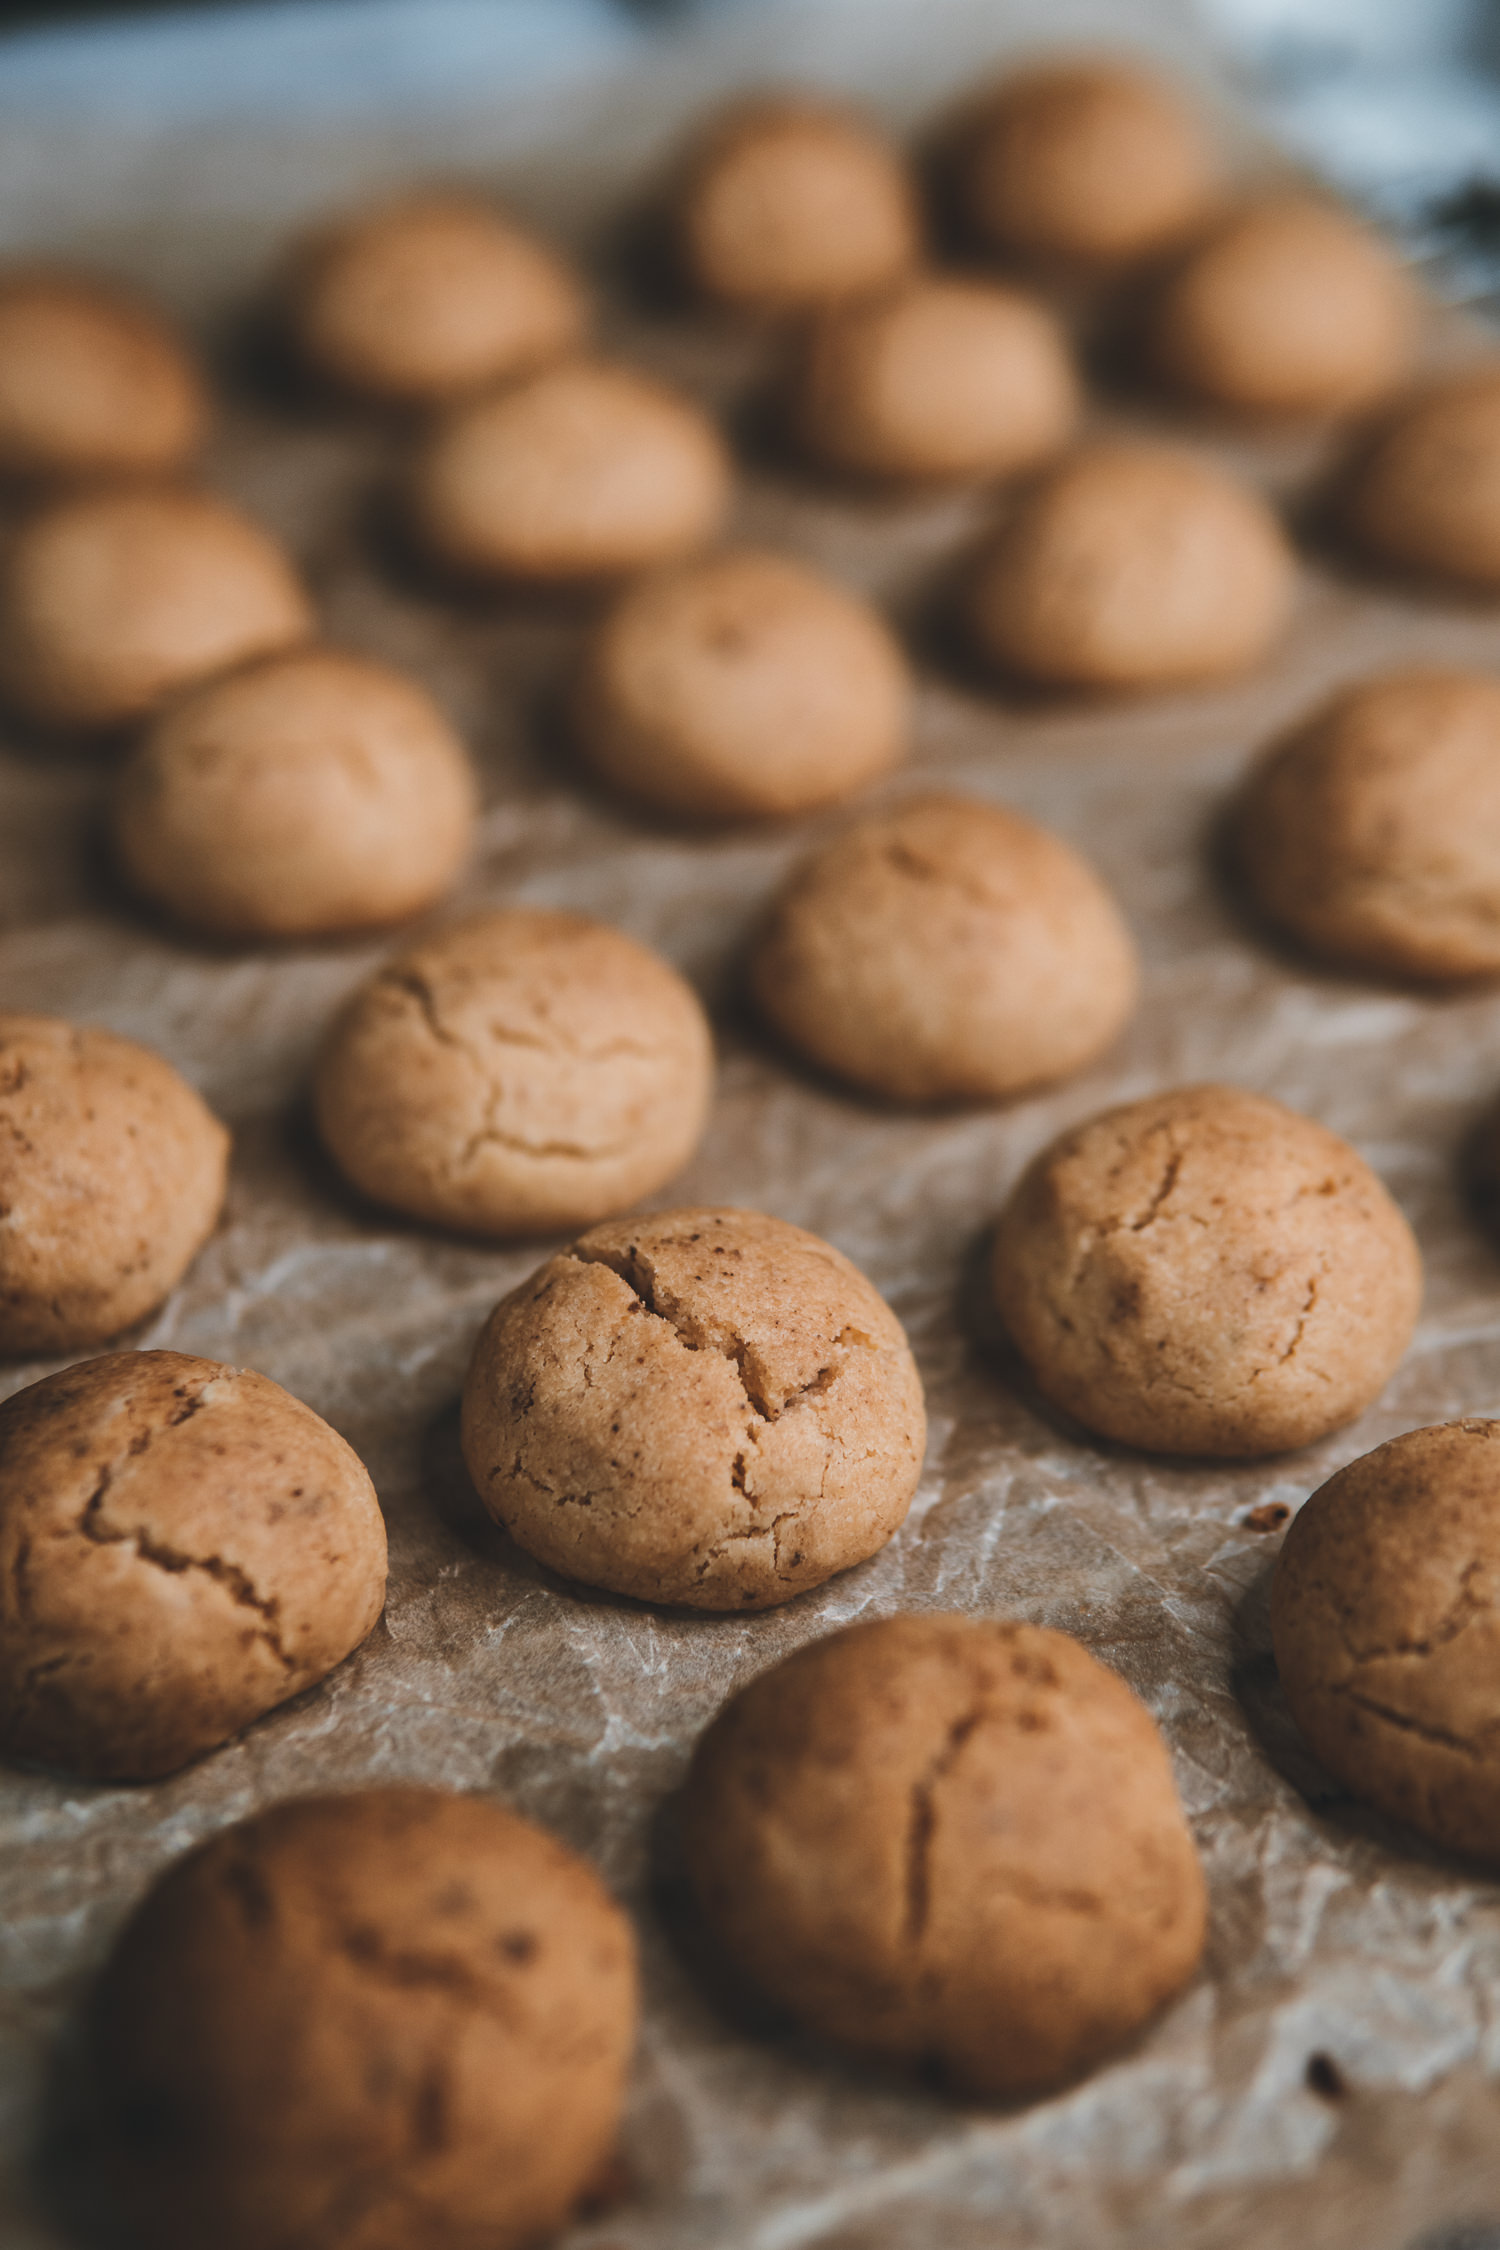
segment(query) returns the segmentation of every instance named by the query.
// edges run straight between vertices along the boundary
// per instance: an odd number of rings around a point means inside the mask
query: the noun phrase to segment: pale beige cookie
[[[723,441],[709,417],[686,397],[625,366],[583,360],[570,362],[454,409],[437,429],[415,466],[412,496],[419,533],[435,557],[453,567],[484,576],[554,583],[608,577],[677,559],[706,543],[718,529],[730,503],[731,467]]]
[[[899,1323],[869,1282],[834,1247],[788,1223],[747,1211],[689,1208],[594,1228],[498,1305],[477,1342],[463,1394],[463,1452],[484,1505],[528,1553],[564,1576],[643,1600],[706,1610],[760,1610],[783,1602],[877,1552],[903,1522],[919,1476],[926,1433],[922,1386]]]
[[[155,1052],[107,1032],[33,1014],[0,1014],[0,1354],[11,1357],[82,1350],[106,1340],[150,1312],[172,1291],[215,1227],[224,1197],[230,1136],[192,1088]]]
[[[1486,589],[1500,588],[1500,367],[1491,362],[1428,384],[1395,407],[1360,449],[1342,497],[1344,521],[1357,542],[1386,562]]]
[[[765,96],[734,103],[702,127],[685,159],[675,198],[676,229],[684,270],[702,293],[734,308],[772,315],[799,312],[880,287],[914,264],[921,248],[921,222],[909,170],[880,133],[857,114],[804,96]]]
[[[1158,373],[1181,392],[1241,414],[1274,416],[1346,414],[1370,405],[1404,379],[1417,349],[1417,299],[1407,275],[1385,242],[1349,214],[1309,196],[1284,194],[1232,209],[1214,224],[1175,269],[1155,297],[1145,336],[1146,354]]]
[[[479,196],[432,192],[379,205],[321,229],[294,251],[287,287],[290,327],[302,360],[320,375],[351,394],[398,405],[427,405],[531,369],[577,347],[589,322],[583,288],[561,257]]]
[[[15,1394],[0,1407],[0,1752],[92,1779],[149,1779],[178,1769],[324,1677],[366,1637],[382,1610],[387,1540],[373,1485],[354,1451],[310,1409],[261,1375],[172,1351],[145,1351],[83,1362]]]
[[[978,280],[923,275],[823,315],[810,330],[794,381],[791,416],[802,445],[817,460],[864,475],[908,479],[994,478],[1028,468],[1058,450],[1071,434],[1081,409],[1079,387],[1063,331],[1044,305],[1021,292]]]
[[[181,466],[196,450],[204,434],[209,407],[200,375],[178,339],[147,305],[111,286],[61,270],[26,268],[0,275],[0,473],[35,478],[166,472]]]
[[[1134,1007],[1137,985],[1136,949],[1112,899],[1087,864],[1060,838],[1005,808],[956,795],[925,795],[863,819],[795,869],[758,935],[750,963],[750,985],[761,1014],[801,1055],[866,1091],[908,1102],[998,1100],[1083,1067],[1113,1041]]]
[[[390,1783],[337,1795],[292,1799],[226,1829],[168,1868],[126,1926],[95,1994],[88,2027],[105,2128],[103,2156],[112,2191],[155,2250],[291,2250],[530,2250],[556,2233],[612,2160],[639,2009],[631,1926],[591,1869],[554,1838],[490,1799]]]
[[[122,771],[113,812],[116,852],[131,887],[192,928],[240,938],[304,937],[400,922],[434,903],[452,882],[471,848],[476,786],[465,751],[441,712],[416,682],[381,663],[326,647],[275,655],[193,691],[159,716]]]
[[[575,704],[578,739],[591,768],[620,791],[665,812],[711,820],[785,816],[847,796],[894,765],[906,753],[912,691],[909,669],[895,639],[871,607],[800,562],[758,549],[737,549],[648,578],[627,590],[596,629],[585,653]]]
[[[1234,834],[1238,857],[1257,902],[1270,919],[1323,955],[1360,967],[1435,980],[1500,974],[1500,681],[1488,674],[1417,668],[1379,675],[1337,692],[1269,750],[1252,771],[1236,809]]]
[[[697,1745],[683,1799],[687,1867],[707,1925],[728,1966],[772,1996],[808,2029],[873,2056],[937,2069],[955,2089],[984,2098],[1012,2098],[1047,2090],[1095,2066],[1133,2036],[1189,1979],[1201,1954],[1206,1920],[1205,1884],[1160,1733],[1129,1687],[1067,1635],[1033,1625],[933,1613],[864,1622],[804,1646],[736,1694]]]
[[[1476,1419],[1408,1431],[1348,1465],[1312,1495],[1294,1519],[1277,1562],[1271,1599],[1271,1624],[1278,1670],[1291,1712],[1321,1763],[1354,1794],[1444,1846],[1500,1865],[1500,1421]]]
[[[971,632],[981,653],[1002,669],[1039,684],[1090,689],[1145,689],[1214,679],[1247,669],[1267,653],[1290,609],[1296,564],[1272,510],[1252,489],[1194,456],[1139,442],[1100,441],[1072,453],[1021,496],[976,567],[966,602]]]
[[[314,1095],[319,1131],[351,1183],[377,1202],[430,1223],[495,1236],[528,1236],[588,1224],[659,1190],[687,1161],[702,1135],[712,1091],[713,1053],[708,1023],[693,991],[662,958],[620,932],[572,914],[517,908],[467,918],[389,963],[358,991],[333,1026],[317,1067]]]
[[[235,663],[306,639],[315,622],[307,596],[280,546],[248,517],[203,492],[164,487],[87,492],[55,502],[27,520],[14,535],[0,565],[0,689],[25,715],[48,725],[85,729],[110,728],[143,716],[171,694]]]

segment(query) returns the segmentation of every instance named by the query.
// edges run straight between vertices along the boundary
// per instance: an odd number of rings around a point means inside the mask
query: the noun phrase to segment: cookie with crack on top
[[[795,1226],[747,1210],[691,1208],[594,1228],[499,1304],[478,1339],[463,1393],[463,1449],[483,1504],[529,1554],[566,1577],[648,1601],[708,1610],[760,1610],[780,1603],[875,1553],[903,1522],[920,1473],[926,1433],[922,1386],[900,1325],[871,1283],[831,1245]]]
[[[1410,1228],[1383,1186],[1353,1148],[1325,1127],[1267,1098],[1221,1085],[1174,1089],[1103,1113],[1063,1134],[1036,1157],[1011,1195],[996,1230],[990,1266],[994,1303],[1041,1393],[1089,1429],[1123,1444],[1170,1453],[1249,1458],[1305,1445],[1350,1421],[1374,1400],[1409,1345],[1421,1301],[1422,1263]]]
[[[359,1457],[316,1413],[260,1374],[175,1352],[147,1351],[86,1361],[25,1388],[0,1406],[0,1752],[89,1779],[149,1779],[175,1771],[324,1677],[366,1637],[382,1610],[387,1546],[377,1497]]]
[[[805,1646],[737,1693],[698,1743],[682,1800],[685,1858],[700,1908],[726,1959],[811,2030],[875,2057],[937,2068],[958,2091],[993,2099],[1041,2092],[1077,2076],[1122,2046],[1186,1983],[1202,1952],[1206,1900],[1202,1874],[1157,1726],[1127,1685],[1066,1634],[1030,1625],[933,1613],[861,1623]]]

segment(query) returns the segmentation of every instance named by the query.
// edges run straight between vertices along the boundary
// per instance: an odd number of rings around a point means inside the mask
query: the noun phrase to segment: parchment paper
[[[1458,1147],[1500,1085],[1500,994],[1432,997],[1326,975],[1269,949],[1215,880],[1208,844],[1218,810],[1251,749],[1333,683],[1407,655],[1487,664],[1500,658],[1495,610],[1399,593],[1310,560],[1287,642],[1260,677],[1212,693],[1100,705],[1012,698],[965,674],[930,626],[936,587],[995,503],[982,495],[875,498],[822,488],[775,457],[747,406],[768,362],[758,342],[613,295],[612,337],[739,418],[751,452],[737,528],[810,555],[893,605],[923,662],[915,760],[881,795],[942,782],[1017,805],[1075,840],[1113,883],[1145,948],[1145,1002],[1119,1052],[1083,1078],[1006,1110],[925,1118],[876,1110],[812,1080],[769,1049],[738,1007],[734,966],[761,900],[830,820],[702,840],[671,834],[609,806],[575,771],[552,710],[586,616],[571,604],[449,600],[416,577],[387,539],[381,493],[404,450],[397,436],[256,392],[230,348],[228,321],[294,211],[411,170],[480,169],[603,260],[619,210],[691,105],[717,86],[802,70],[860,87],[909,118],[1006,42],[1088,21],[1089,10],[922,6],[750,11],[645,72],[572,87],[545,104],[310,141],[264,129],[170,141],[51,132],[7,148],[10,235],[68,245],[169,289],[219,347],[236,386],[208,470],[294,543],[336,636],[415,668],[462,723],[484,772],[483,853],[453,907],[519,900],[584,908],[658,945],[701,983],[722,1042],[719,1091],[703,1152],[662,1201],[727,1200],[775,1212],[829,1236],[870,1274],[906,1323],[928,1387],[932,1446],[908,1525],[879,1558],[777,1613],[725,1620],[658,1613],[551,1581],[486,1523],[457,1456],[455,1399],[478,1322],[550,1246],[503,1250],[439,1238],[356,1205],[316,1150],[302,1110],[308,1063],[333,1008],[386,949],[378,943],[231,954],[171,937],[115,892],[98,840],[109,762],[6,737],[0,765],[0,1002],[101,1022],[162,1049],[235,1127],[227,1220],[179,1293],[135,1339],[257,1366],[329,1417],[369,1462],[391,1527],[391,1595],[372,1640],[332,1678],[190,1771],[150,1788],[86,1788],[13,1772],[0,1776],[0,2239],[33,2250],[64,2239],[30,2179],[47,2075],[88,1976],[151,1875],[218,1826],[297,1790],[399,1776],[495,1791],[592,1857],[635,1912],[646,1959],[646,2012],[619,2201],[569,2234],[570,2250],[1088,2250],[1284,2242],[1388,2250],[1500,2212],[1500,1889],[1350,1804],[1299,1748],[1273,1679],[1264,1596],[1276,1538],[1246,1524],[1396,1431],[1460,1413],[1500,1413],[1500,1262],[1460,1198]],[[801,1642],[855,1616],[934,1606],[1024,1616],[1073,1630],[1135,1685],[1164,1725],[1213,1886],[1213,1933],[1204,1973],[1134,2053],[1062,2097],[1009,2113],[973,2111],[823,2052],[725,1999],[692,1965],[673,1871],[670,1800],[694,1737],[733,1687]],[[1274,1093],[1352,1138],[1402,1200],[1427,1258],[1427,1308],[1410,1358],[1364,1420],[1304,1454],[1240,1468],[1154,1460],[1093,1443],[1039,1410],[974,1308],[973,1251],[1026,1157],[1056,1131],[1108,1102],[1207,1076]],[[1187,19],[1151,5],[1107,12],[1111,27],[1208,68]],[[1299,487],[1320,459],[1318,441],[1219,447],[1274,486]],[[6,1392],[48,1370],[7,1367]]]

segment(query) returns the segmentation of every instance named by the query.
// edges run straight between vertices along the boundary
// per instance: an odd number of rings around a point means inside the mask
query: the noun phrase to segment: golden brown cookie
[[[85,729],[110,728],[145,715],[170,694],[240,661],[304,640],[314,628],[309,601],[282,549],[252,520],[203,492],[163,487],[86,492],[54,502],[21,525],[0,566],[0,689],[26,716],[48,725]]]
[[[372,1484],[355,1452],[310,1409],[261,1375],[167,1350],[89,1360],[30,1386],[0,1405],[0,1748],[7,1755],[95,1779],[148,1779],[174,1771],[324,1677],[366,1637],[382,1610],[386,1579],[386,1533]]]
[[[304,937],[400,922],[434,903],[453,881],[472,844],[476,787],[464,748],[437,707],[415,681],[385,665],[335,649],[313,647],[273,656],[192,691],[158,718],[122,770],[114,810],[116,852],[131,887],[190,927],[241,938]]]
[[[588,581],[672,561],[706,543],[717,532],[730,500],[731,467],[723,442],[710,419],[687,398],[631,368],[579,359],[455,408],[433,434],[414,471],[413,503],[419,534],[436,558],[453,568],[483,576],[550,582]]]
[[[1362,444],[1347,478],[1342,503],[1344,522],[1356,541],[1381,561],[1486,589],[1500,588],[1500,367],[1491,361],[1429,383],[1396,405]]]
[[[427,405],[534,368],[576,347],[587,327],[588,309],[580,283],[556,253],[481,197],[434,191],[384,203],[320,230],[294,251],[287,289],[290,327],[300,356],[311,369],[350,394],[397,405]]]
[[[318,1126],[333,1157],[354,1185],[377,1202],[431,1223],[494,1236],[529,1236],[590,1223],[657,1191],[685,1164],[701,1137],[712,1092],[713,1044],[703,1009],[689,986],[658,955],[616,930],[575,915],[517,908],[467,918],[390,962],[356,993],[331,1030],[318,1066],[314,1094]]]
[[[209,407],[200,376],[179,340],[146,304],[108,285],[61,270],[23,268],[0,276],[0,475],[58,477],[166,472],[181,466],[198,449]]]
[[[1160,1733],[1128,1686],[1067,1635],[1033,1625],[940,1614],[898,1616],[853,1626],[803,1647],[736,1694],[698,1744],[683,1797],[687,1867],[704,1916],[725,1960],[815,2032],[880,2058],[933,2066],[959,2091],[995,2099],[1036,2093],[1079,2075],[1120,2047],[1185,1983],[1197,1964],[1205,1933],[1205,1884]]]
[[[230,1136],[192,1088],[155,1052],[105,1031],[33,1014],[0,1014],[0,1354],[11,1357],[81,1350],[105,1341],[151,1311],[171,1292],[214,1229],[224,1197]]]
[[[866,817],[797,867],[771,908],[750,956],[750,986],[761,1014],[797,1051],[819,1066],[869,1092],[906,1102],[998,1100],[1083,1067],[1114,1040],[1135,1005],[1138,972],[1134,945],[1113,901],[1087,864],[1061,839],[1012,811],[971,798],[933,793]]]
[[[994,478],[1032,467],[1066,442],[1079,418],[1080,391],[1063,331],[1044,305],[1019,291],[978,280],[920,275],[874,296],[828,311],[811,327],[794,380],[791,413],[798,438],[815,460],[862,475],[906,479]]]
[[[1329,1130],[1271,1100],[1233,1088],[1207,1085],[1175,1089],[1101,1114],[1061,1135],[1034,1160],[1012,1193],[995,1233],[990,1274],[998,1311],[1041,1393],[1091,1430],[1125,1444],[1167,1453],[1252,1457],[1299,1447],[1350,1421],[1376,1398],[1410,1342],[1422,1295],[1421,1261],[1411,1230],[1382,1185],[1353,1149]]]
[[[1139,442],[1101,440],[1071,454],[1021,495],[977,566],[968,591],[969,628],[981,653],[998,667],[1038,684],[1089,689],[1143,689],[1206,681],[1247,669],[1266,653],[1288,616],[1296,566],[1273,512],[1251,488],[1194,456]]]
[[[783,1602],[876,1552],[903,1522],[920,1473],[926,1433],[921,1382],[899,1323],[869,1282],[834,1247],[788,1223],[744,1210],[684,1209],[594,1228],[498,1305],[477,1342],[463,1394],[463,1449],[484,1505],[528,1553],[565,1576],[647,1601],[711,1610],[760,1610]]]
[[[1253,769],[1236,809],[1234,835],[1238,858],[1257,902],[1273,922],[1325,956],[1360,967],[1435,980],[1500,974],[1500,681],[1487,674],[1414,667],[1377,676],[1338,691],[1268,751]]]
[[[675,199],[676,232],[685,273],[702,293],[735,309],[772,314],[799,312],[880,287],[915,263],[921,247],[921,224],[911,177],[900,157],[869,123],[854,112],[803,96],[764,96],[734,103],[700,130],[684,161]]]
[[[709,821],[785,816],[849,795],[896,763],[906,751],[912,690],[906,662],[890,631],[870,607],[805,564],[760,549],[736,549],[653,576],[629,588],[596,628],[584,658],[575,704],[578,739],[591,768],[621,792],[668,813]]]
[[[557,1840],[488,1799],[398,1784],[285,1802],[225,1830],[168,1868],[126,1926],[94,1997],[89,2029],[107,2129],[110,2180],[127,2212],[158,2250],[262,2250],[295,2244],[334,2250],[528,2250],[560,2229],[612,2156],[638,2015],[631,1928],[592,1870]]]

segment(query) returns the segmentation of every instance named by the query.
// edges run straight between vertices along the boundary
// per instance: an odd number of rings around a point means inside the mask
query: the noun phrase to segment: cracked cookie
[[[701,1911],[726,1960],[813,2031],[873,2056],[934,2068],[959,2091],[993,2099],[1038,2093],[1079,2075],[1118,2049],[1185,1984],[1200,1957],[1205,1927],[1205,1884],[1159,1730],[1131,1690],[1068,1635],[1036,1626],[934,1613],[863,1622],[805,1646],[736,1693],[697,1745],[683,1796],[684,1856]]]
[[[487,1798],[393,1785],[284,1802],[224,1830],[168,1868],[128,1922],[94,1993],[88,2024],[111,2182],[148,2241],[164,2250],[263,2250],[292,2243],[335,2250],[527,2250],[560,2228],[611,2161],[638,2018],[635,1949],[630,1926],[591,1868],[550,1835]]]
[[[1384,562],[1483,588],[1500,587],[1500,369],[1493,362],[1435,379],[1395,406],[1362,442],[1346,476],[1341,502],[1344,523],[1357,541]]]
[[[1500,1865],[1500,1421],[1470,1419],[1406,1432],[1343,1468],[1309,1498],[1292,1523],[1278,1557],[1272,1589],[1271,1627],[1278,1670],[1289,1707],[1320,1762],[1355,1795],[1445,1847]]]
[[[157,1053],[108,1032],[33,1014],[0,1014],[0,1354],[12,1357],[79,1350],[103,1342],[153,1310],[174,1288],[215,1227],[224,1197],[230,1136],[190,1086]]]
[[[668,813],[705,820],[787,816],[847,796],[899,761],[906,751],[912,688],[899,645],[873,609],[807,565],[759,549],[737,549],[654,576],[628,589],[598,626],[586,651],[574,707],[580,746],[594,771],[625,794]]]
[[[1016,813],[972,798],[937,794],[918,797],[858,822],[794,871],[757,938],[750,964],[750,987],[762,1015],[802,1056],[866,1091],[906,1102],[997,1100],[1079,1069],[1113,1041],[1135,1005],[1137,969],[1134,945],[1109,894],[1084,861],[1059,839]]]
[[[28,477],[163,473],[181,466],[200,444],[209,412],[203,383],[179,340],[149,306],[116,288],[62,270],[24,267],[0,277],[0,473]]]
[[[617,930],[572,914],[516,908],[468,918],[384,966],[354,997],[334,1025],[317,1068],[313,1097],[321,1137],[350,1182],[375,1201],[433,1224],[496,1236],[526,1236],[588,1224],[657,1191],[685,1164],[701,1137],[712,1093],[713,1057],[710,1029],[694,992],[662,958]]]
[[[921,1382],[898,1321],[868,1281],[833,1246],[788,1223],[744,1210],[684,1210],[594,1228],[496,1306],[476,1345],[462,1398],[464,1459],[485,1506],[527,1552],[564,1576],[643,1600],[709,1610],[763,1609],[784,1601],[877,1552],[903,1522],[920,1473],[926,1432]]]
[[[261,1375],[175,1352],[122,1353],[76,1365],[16,1393],[0,1407],[0,1748],[8,1756],[94,1779],[149,1779],[175,1771],[324,1677],[366,1637],[382,1610],[387,1543],[375,1492],[359,1457],[315,1412]]]
[[[1061,1135],[1033,1161],[1013,1192],[995,1232],[990,1278],[998,1311],[1042,1394],[1091,1430],[1127,1445],[1171,1453],[1250,1458],[1307,1444],[1355,1418],[1377,1396],[1410,1342],[1421,1300],[1421,1259],[1407,1222],[1374,1174],[1346,1141],[1279,1103],[1235,1088],[1207,1085],[1172,1090],[1101,1114]]]
[[[471,847],[476,791],[466,752],[441,712],[419,684],[386,665],[329,648],[314,647],[274,656],[190,692],[159,717],[122,770],[113,807],[116,853],[131,887],[189,927],[246,939],[314,936],[401,922],[433,904],[452,882]]]

